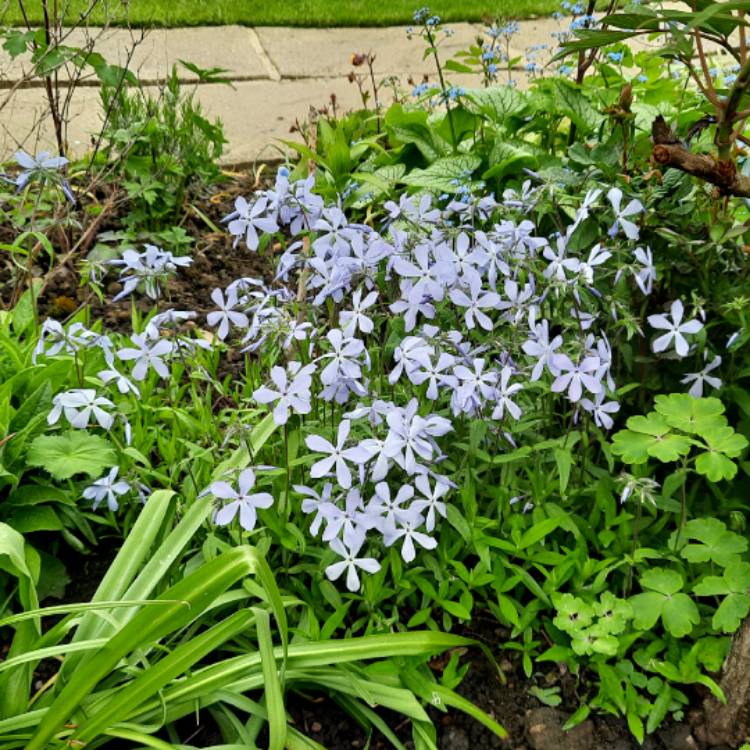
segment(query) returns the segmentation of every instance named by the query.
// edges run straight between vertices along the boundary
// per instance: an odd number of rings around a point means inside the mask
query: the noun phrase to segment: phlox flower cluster
[[[645,211],[639,200],[628,200],[618,188],[589,190],[567,223],[553,234],[542,234],[530,218],[542,194],[530,181],[496,199],[459,190],[454,196],[405,195],[384,204],[384,221],[377,227],[349,221],[343,201],[328,204],[314,192],[313,178],[293,182],[283,168],[272,188],[238,200],[225,221],[236,245],[255,253],[270,243],[269,232],[285,238],[273,279],[240,278],[211,293],[213,308],[202,321],[214,334],[195,338],[180,333],[180,325],[199,317],[192,311],[167,310],[154,316],[124,343],[74,324],[66,328],[53,321],[45,322],[35,356],[82,356],[84,351],[101,350],[106,367],[97,374],[107,392],[85,387],[56,395],[49,421],[54,425],[64,416],[72,427],[111,430],[118,416],[128,426],[121,404],[138,396],[143,381],[168,381],[175,359],[187,363],[198,348],[236,346],[256,357],[269,369],[251,397],[287,433],[290,421],[300,425],[309,457],[303,463],[306,480],[294,486],[314,536],[319,536],[339,558],[325,569],[331,580],[344,576],[349,590],[361,588],[361,573],[376,573],[383,548],[396,547],[406,563],[415,559],[419,549],[435,549],[440,520],[447,517],[454,485],[447,434],[463,434],[471,420],[483,420],[496,451],[515,444],[525,419],[534,419],[540,399],[554,400],[576,420],[610,430],[619,411],[610,337],[626,307],[623,298],[649,296],[657,277],[650,248],[639,242]],[[222,526],[235,520],[249,533],[275,501],[269,493],[255,491],[257,466],[211,483],[204,491],[217,499],[215,522]],[[704,322],[687,317],[682,301],[674,300],[666,313],[649,316],[655,354],[680,359],[691,354]],[[141,283],[146,294],[156,296],[165,275],[188,262],[148,245],[144,252],[126,251],[122,259],[123,293],[132,293]],[[125,486],[115,467],[86,491],[86,498],[115,508]],[[716,372],[722,359],[716,357],[683,380],[694,396],[721,384]],[[606,216],[600,237],[583,247],[581,227],[593,216]],[[321,427],[320,411],[336,417]]]
[[[291,238],[279,260],[274,285],[243,279],[212,297],[218,308],[207,317],[222,341],[233,331],[248,351],[290,351],[271,369],[269,383],[254,391],[255,402],[272,407],[275,423],[285,425],[295,415],[308,416],[326,401],[345,410],[332,435],[309,434],[304,444],[316,457],[309,470],[310,483],[295,488],[303,497],[302,510],[313,517],[311,527],[343,560],[327,568],[332,579],[346,574],[349,588],[360,587],[359,571],[373,572],[378,566],[374,550],[400,542],[403,559],[411,562],[418,547],[433,548],[438,517],[443,517],[452,481],[435,470],[446,457],[437,439],[455,429],[461,420],[482,419],[512,446],[514,426],[532,406],[540,388],[569,402],[575,421],[585,416],[602,429],[612,429],[618,406],[607,327],[617,318],[616,289],[629,284],[633,294],[650,295],[656,276],[651,249],[638,244],[644,208],[638,200],[626,200],[620,189],[592,190],[584,197],[571,224],[551,237],[541,236],[528,216],[539,198],[530,181],[503,196],[503,203],[462,193],[437,203],[428,193],[385,202],[386,219],[380,229],[350,222],[341,204],[326,205],[314,192],[311,179],[293,183],[283,170],[274,188],[238,202],[226,223],[236,242],[255,252],[260,243],[241,216],[285,232]],[[668,331],[654,340],[654,351],[682,357],[689,353],[689,338],[703,326],[697,321],[682,322],[682,302],[675,301],[671,316],[651,316],[650,326]],[[610,215],[609,229],[594,246],[581,251],[576,231],[594,211]],[[385,329],[391,332],[392,352],[378,339]],[[690,382],[713,384],[718,380],[698,374]]]
[[[34,363],[41,357],[53,358],[64,355],[80,360],[88,352],[98,352],[105,366],[96,376],[108,392],[105,396],[94,387],[81,387],[58,393],[52,398],[52,408],[46,417],[49,426],[65,423],[75,429],[102,429],[110,433],[118,422],[122,424],[126,444],[131,444],[131,427],[123,402],[115,403],[112,399],[117,395],[137,398],[141,395],[137,383],[144,381],[152,371],[158,379],[167,380],[171,374],[170,365],[173,360],[189,358],[198,348],[209,348],[208,342],[199,338],[193,338],[168,330],[196,317],[195,312],[170,310],[152,316],[146,324],[142,333],[133,333],[126,345],[118,347],[114,338],[88,329],[79,321],[66,327],[51,318],[43,322],[33,357]],[[136,488],[143,501],[149,493],[148,488],[118,478],[119,467],[115,466],[83,491],[83,499],[92,500],[95,511],[104,502],[112,512],[119,508],[119,497]]]

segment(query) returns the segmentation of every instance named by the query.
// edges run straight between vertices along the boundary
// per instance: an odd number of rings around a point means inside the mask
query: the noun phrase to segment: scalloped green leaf
[[[705,431],[727,426],[727,419],[723,416],[725,408],[719,399],[710,397],[702,398],[695,398],[687,394],[674,393],[667,395],[658,395],[655,399],[655,408],[657,413],[661,415],[669,426],[688,433],[703,435]]]
[[[684,584],[684,577],[678,572],[668,568],[655,567],[645,571],[640,578],[639,582],[642,587],[662,594],[666,597],[670,596],[680,591]]]
[[[740,535],[728,530],[723,522],[715,518],[691,519],[685,526],[684,536],[697,542],[688,544],[682,549],[680,554],[691,563],[698,563],[713,562],[725,568],[736,561],[738,556],[748,550],[748,541]]]
[[[723,454],[710,451],[710,452],[701,453],[696,459],[695,466],[697,472],[702,475],[707,477],[710,481],[715,482],[733,479],[737,472],[737,465]]]
[[[742,622],[750,610],[750,596],[746,593],[729,593],[722,601],[713,616],[712,621],[712,625],[714,629],[727,633],[735,632],[740,626]]]
[[[665,599],[662,608],[662,621],[667,631],[677,638],[681,638],[689,634],[692,630],[700,621],[700,613],[694,601],[686,593],[677,593]]]
[[[27,462],[30,466],[41,467],[55,478],[61,480],[68,479],[78,474],[85,474],[92,478],[100,477],[105,470],[117,464],[117,456],[111,443],[104,438],[81,431],[72,430],[58,435],[39,436],[31,443],[27,456]]]
[[[612,439],[612,453],[620,457],[625,463],[632,464],[639,464],[644,463],[649,459],[648,448],[653,441],[652,437],[648,435],[634,432],[629,430],[621,430],[614,435]]]

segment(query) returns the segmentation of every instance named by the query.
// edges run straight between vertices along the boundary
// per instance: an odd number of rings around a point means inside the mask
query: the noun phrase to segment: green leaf
[[[645,416],[634,416],[627,420],[627,429],[614,434],[612,451],[616,455],[620,455],[626,463],[643,463],[650,456],[664,462],[672,462],[689,453],[692,445],[690,438],[672,433],[671,428],[663,416],[654,411]]]
[[[458,73],[470,74],[475,71],[469,66],[459,62],[456,60],[451,59],[446,61],[443,66],[445,70]]]
[[[746,593],[731,593],[724,598],[714,614],[712,621],[712,625],[715,630],[719,630],[723,632],[730,633],[737,631],[750,610],[750,596]]]
[[[620,430],[612,437],[612,453],[621,458],[624,463],[631,464],[639,464],[647,462],[649,457],[648,448],[653,442],[652,436],[627,430]]]
[[[552,82],[553,104],[559,113],[563,114],[584,133],[592,132],[599,126],[604,118],[593,106],[581,89],[571,82],[561,78],[553,78]]]
[[[591,709],[588,704],[582,704],[570,717],[563,726],[563,731],[568,731],[583,722],[590,715]]]
[[[647,719],[646,730],[648,734],[653,733],[658,727],[666,716],[672,701],[672,690],[669,682],[664,682],[655,700]]]
[[[667,597],[681,590],[684,584],[684,580],[681,574],[671,569],[658,567],[647,570],[643,573],[639,580],[641,587],[655,591]]]
[[[105,601],[114,601],[120,599],[147,599],[161,578],[163,573],[180,553],[183,547],[174,539],[199,509],[206,512],[206,503],[212,502],[208,496],[194,503],[179,524],[167,538],[166,542],[173,542],[171,546],[161,545],[155,553],[151,547],[161,530],[164,520],[173,504],[173,491],[160,490],[153,493],[136,519],[131,530],[93,595],[91,600],[93,605]],[[118,615],[111,612],[106,620],[96,613],[92,612],[84,615],[73,637],[73,641],[86,640],[104,633],[111,633],[118,621]],[[63,675],[73,674],[80,663],[80,658],[66,658],[62,670]],[[151,585],[138,586],[145,576]],[[138,572],[146,559],[150,560],[138,576]],[[147,572],[160,571],[158,576],[147,576]]]
[[[14,528],[21,533],[29,533],[41,531],[61,531],[64,525],[53,508],[48,505],[37,505],[35,506],[21,507],[15,510],[8,519]]]
[[[187,625],[235,582],[255,572],[258,555],[252,548],[244,546],[235,548],[204,564],[165,591],[157,598],[159,603],[141,611],[109,640],[108,644],[86,661],[86,667],[75,671],[66,685],[48,709],[27,746],[27,750],[42,750],[99,682],[127,655]]]
[[[448,600],[440,600],[439,605],[450,614],[462,620],[471,620],[471,612],[460,603]]]
[[[721,453],[732,458],[737,458],[748,445],[747,439],[742,435],[734,431],[732,427],[727,426],[702,429],[700,434],[712,451]]]
[[[661,614],[661,607],[664,600],[663,596],[655,592],[645,592],[634,596],[629,599],[633,612],[633,623],[636,628],[640,630],[651,630],[655,625]]]
[[[484,180],[504,177],[511,174],[517,174],[526,168],[537,168],[539,159],[530,146],[520,141],[512,141],[499,134],[491,149],[489,160],[490,167],[481,175]]]
[[[225,620],[179,646],[156,664],[145,670],[135,679],[109,699],[100,710],[88,717],[80,732],[75,736],[79,741],[88,742],[95,738],[99,733],[118,722],[118,718],[126,716],[175,678],[184,673],[202,658],[213,651],[224,642],[248,629],[253,622],[253,615],[248,610],[236,612]],[[100,639],[105,645],[108,639]],[[75,645],[81,647],[89,642]]]
[[[657,413],[661,415],[669,426],[688,433],[702,435],[707,430],[726,425],[726,419],[723,415],[724,407],[721,401],[715,398],[694,398],[688,394],[675,393],[667,395],[657,395],[655,399],[655,408]]]
[[[257,620],[256,629],[265,689],[265,703],[268,714],[269,734],[269,750],[283,750],[285,745],[287,724],[284,706],[282,687],[278,672],[273,646],[269,615],[265,610],[254,608],[254,612]]]
[[[642,587],[650,590],[632,597],[629,601],[632,607],[634,616],[633,622],[637,629],[651,630],[660,616],[666,630],[676,637],[682,637],[691,632],[694,625],[701,621],[697,606],[687,594],[681,592],[684,582],[683,576],[675,570],[656,567],[644,572],[639,581]]]
[[[695,469],[701,474],[705,476],[711,481],[716,482],[725,479],[733,479],[737,472],[737,465],[728,457],[737,457],[747,447],[748,443],[745,437],[737,433],[730,426],[718,426],[703,430],[701,434],[710,451],[699,454],[696,460]]]
[[[428,116],[425,110],[405,110],[399,103],[389,108],[385,116],[385,124],[392,138],[404,144],[413,144],[428,161],[432,162],[450,153],[451,149],[450,144],[440,137],[427,123]]]
[[[30,579],[32,575],[28,567],[26,558],[24,537],[17,531],[7,524],[0,522],[0,569],[7,571],[12,575],[18,578],[25,576]]]
[[[543,539],[553,531],[559,527],[561,523],[565,520],[566,516],[555,516],[553,517],[544,519],[536,523],[530,528],[524,532],[517,546],[518,550],[523,550],[537,543]]]
[[[470,701],[446,687],[438,683],[431,685],[433,691],[442,701],[446,705],[457,709],[465,713],[473,718],[492,732],[498,737],[502,739],[506,738],[508,734],[506,730],[494,719]]]
[[[28,51],[35,35],[33,31],[25,31],[9,30],[4,32],[4,36],[3,49],[13,58],[14,58]]]
[[[662,606],[662,620],[667,631],[677,638],[682,638],[691,632],[694,626],[700,622],[700,614],[694,601],[686,593],[677,593],[665,599]]]
[[[623,688],[621,679],[617,672],[612,666],[605,664],[599,664],[597,667],[601,682],[600,690],[604,698],[614,703],[621,712],[625,713],[626,709],[625,694]]]
[[[560,493],[564,496],[568,484],[573,463],[573,456],[570,448],[557,448],[553,451],[558,470],[560,489]]]
[[[715,629],[725,632],[735,632],[750,610],[750,563],[744,561],[731,563],[724,571],[722,576],[707,576],[694,586],[694,593],[699,596],[717,596],[726,595],[715,612],[712,621],[712,625]]]
[[[105,470],[117,464],[116,454],[110,442],[101,437],[77,430],[72,430],[59,435],[47,436],[39,436],[31,443],[27,456],[27,463],[31,466],[43,468],[55,478],[61,480],[69,479],[77,474],[85,474],[92,478],[98,478]]]
[[[713,561],[724,568],[734,562],[740,554],[748,550],[748,542],[746,538],[728,530],[723,522],[714,518],[693,519],[686,524],[683,533],[687,538],[697,540],[700,544],[688,544],[682,549],[680,554],[689,561],[695,563],[702,563]]]
[[[557,613],[553,621],[554,625],[565,632],[572,634],[582,631],[591,624],[594,612],[593,608],[583,600],[568,593],[555,592],[552,596],[552,601]]]
[[[626,31],[602,30],[592,30],[580,29],[576,31],[577,39],[568,41],[561,45],[562,49],[551,61],[552,63],[568,54],[581,50],[593,49],[618,43],[626,40],[636,35],[635,33]]]
[[[528,105],[528,95],[516,88],[505,85],[499,85],[486,88],[467,90],[463,96],[464,105],[471,111],[485,117],[498,125],[509,125],[508,119],[522,114]]]
[[[401,178],[401,182],[411,186],[417,187],[440,193],[455,193],[469,182],[473,173],[481,165],[481,160],[478,156],[467,154],[442,158],[437,160],[425,169],[416,169]]]
[[[353,173],[351,177],[362,185],[356,192],[356,195],[359,199],[363,206],[367,205],[375,197],[381,196],[392,190],[394,186],[406,172],[406,165],[401,163],[391,165],[387,165],[379,168],[371,172],[359,171]]]
[[[712,482],[718,482],[722,480],[731,480],[737,475],[737,466],[732,460],[721,454],[712,452],[703,452],[696,457],[695,468],[700,475],[705,476]]]

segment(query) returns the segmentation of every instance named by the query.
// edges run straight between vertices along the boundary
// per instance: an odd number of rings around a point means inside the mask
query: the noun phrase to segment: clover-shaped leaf
[[[617,634],[622,632],[625,628],[628,622],[633,616],[633,611],[631,606],[626,600],[620,599],[608,591],[602,594],[599,601],[593,605],[593,609],[598,618],[596,626],[598,632],[612,634]]]
[[[552,596],[552,601],[557,611],[557,615],[553,620],[553,624],[561,630],[570,634],[579,633],[591,624],[593,617],[593,611],[592,607],[581,599],[568,593],[562,594],[557,593]]]
[[[689,543],[682,549],[680,554],[688,561],[694,563],[703,563],[712,561],[721,566],[726,567],[736,562],[739,555],[748,549],[748,542],[746,538],[728,530],[723,522],[714,518],[703,518],[690,520],[684,527],[683,535],[690,539],[697,540],[697,543]]]
[[[579,655],[584,655],[596,653],[612,656],[616,655],[619,645],[618,639],[610,633],[603,630],[598,623],[591,627],[575,633],[572,637],[571,642],[571,646],[574,652]]]
[[[737,472],[737,466],[729,457],[737,457],[748,444],[745,437],[737,433],[729,426],[711,428],[701,435],[710,450],[698,455],[695,466],[697,472],[714,482],[734,478]]]
[[[720,453],[710,452],[706,452],[699,455],[696,459],[695,467],[697,472],[706,477],[713,482],[733,479],[737,472],[737,466],[733,461]]]
[[[620,455],[625,463],[636,464],[643,463],[651,456],[663,462],[672,462],[689,453],[693,441],[688,437],[671,432],[672,428],[662,415],[652,412],[645,416],[640,415],[632,417],[627,421],[627,429],[614,434],[612,450],[615,455]]]
[[[703,432],[701,436],[712,451],[718,452],[732,458],[737,458],[748,445],[747,439],[742,435],[738,433],[730,426],[711,428]]]
[[[683,637],[691,632],[694,625],[700,621],[699,609],[689,596],[681,591],[684,581],[683,576],[674,570],[656,567],[645,572],[640,579],[641,587],[648,590],[629,599],[634,615],[633,621],[636,628],[646,630],[652,629],[660,617],[666,630],[675,637]]]
[[[726,426],[727,420],[723,415],[724,407],[721,401],[715,398],[695,398],[687,394],[676,394],[660,395],[655,398],[655,409],[665,420],[672,427],[688,433],[702,435],[708,430],[718,427]]]
[[[653,443],[653,437],[647,434],[642,434],[628,430],[622,430],[613,435],[612,446],[612,451],[615,455],[619,455],[626,464],[638,464],[645,463],[648,459],[647,447]]]
[[[694,588],[694,593],[699,596],[724,596],[712,619],[712,625],[714,629],[729,633],[736,631],[750,610],[750,562],[739,562],[726,569],[722,576],[705,576]]]

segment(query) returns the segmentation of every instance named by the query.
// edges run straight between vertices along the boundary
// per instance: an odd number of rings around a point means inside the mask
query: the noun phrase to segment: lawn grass
[[[479,21],[489,18],[524,18],[551,13],[559,8],[559,0],[433,0],[429,3],[422,0],[257,0],[130,0],[128,14],[123,11],[124,3],[120,0],[106,2],[102,1],[102,8],[97,8],[90,18],[90,23],[101,24],[104,20],[104,6],[109,7],[110,22],[122,24],[127,21],[136,26],[164,26],[168,27],[224,24],[309,26],[377,26],[407,24],[411,22],[414,10],[426,4],[446,21]],[[7,25],[24,24],[17,0],[0,0],[1,22]],[[23,0],[28,19],[33,25],[42,22],[42,0]],[[87,0],[60,0],[72,20],[88,4]]]

